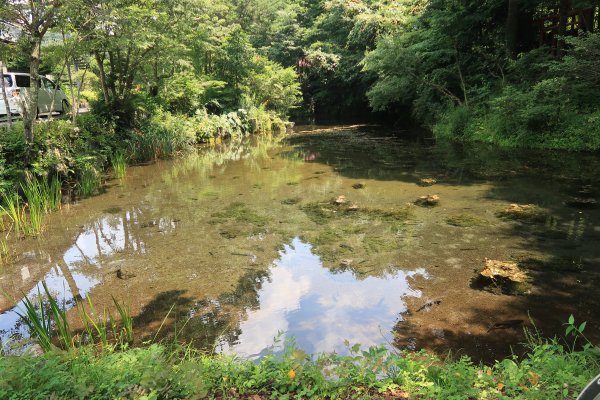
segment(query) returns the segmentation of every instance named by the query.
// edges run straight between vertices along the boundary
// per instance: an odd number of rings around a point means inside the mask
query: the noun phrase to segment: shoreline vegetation
[[[600,39],[597,3],[578,0],[576,11],[568,1],[478,1],[408,0],[399,2],[355,0],[213,1],[82,2],[80,1],[7,1],[0,4],[0,20],[16,28],[0,44],[0,61],[7,71],[28,71],[31,96],[21,102],[24,119],[0,128],[0,268],[12,261],[9,240],[38,236],[44,230],[44,216],[72,200],[99,194],[108,170],[117,180],[127,176],[127,166],[173,157],[217,138],[287,130],[289,120],[350,120],[365,116],[390,123],[405,120],[430,128],[436,137],[459,141],[480,141],[502,146],[595,151],[600,150]],[[133,328],[127,305],[115,301],[115,317],[95,315],[91,301],[79,310],[86,332],[72,333],[63,311],[47,292],[46,302],[35,304],[27,299],[22,321],[44,349],[43,354],[17,357],[0,354],[0,399],[61,398],[244,398],[248,399],[279,398],[572,399],[600,369],[600,350],[584,338],[585,323],[566,322],[565,339],[544,339],[536,332],[528,333],[527,356],[506,358],[491,365],[476,365],[465,356],[443,358],[422,352],[394,352],[380,346],[367,349],[348,343],[351,356],[324,354],[309,356],[288,342],[284,350],[255,361],[230,356],[202,354],[181,343],[150,343],[131,348]],[[39,74],[51,74],[70,100],[69,118],[36,123]],[[556,32],[536,31],[534,20],[556,18]],[[447,222],[457,225],[478,224],[463,217]],[[591,9],[591,21],[573,17]],[[90,113],[77,114],[82,103],[89,105]],[[2,84],[2,101],[8,106],[8,96]],[[567,30],[569,17],[577,27]]]
[[[114,312],[105,309],[98,314],[90,298],[78,304],[78,314],[84,328],[74,334],[66,314],[44,284],[47,303],[38,295],[37,304],[26,296],[21,316],[37,343],[20,356],[0,355],[0,398],[7,399],[87,398],[177,399],[192,398],[228,399],[306,399],[310,398],[331,399],[367,398],[372,399],[461,399],[466,398],[489,399],[574,399],[600,369],[600,348],[593,346],[585,337],[585,322],[577,323],[572,315],[565,325],[565,338],[544,339],[535,328],[526,331],[525,357],[511,356],[490,365],[473,363],[469,357],[449,354],[444,358],[424,351],[392,350],[383,345],[363,349],[360,344],[345,343],[349,355],[327,353],[310,355],[295,346],[293,338],[274,337],[271,352],[258,359],[246,359],[232,355],[201,352],[177,341],[177,330],[173,338],[156,342],[164,320],[153,338],[138,347],[129,347],[134,341],[134,323],[128,307],[113,298]]]

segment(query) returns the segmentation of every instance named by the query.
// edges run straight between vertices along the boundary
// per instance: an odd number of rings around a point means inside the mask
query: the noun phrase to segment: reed
[[[47,213],[59,209],[61,206],[62,191],[61,193],[62,183],[58,176],[53,176],[50,182],[45,178],[37,179],[28,174],[24,184],[21,184],[21,188],[29,205],[30,209],[34,208],[42,210],[43,213]]]
[[[93,343],[97,341],[105,347],[109,346],[109,326],[108,322],[109,318],[106,309],[103,310],[103,314],[98,318],[94,305],[90,297],[88,295],[88,303],[90,312],[87,312],[82,302],[78,304],[79,316],[83,324],[85,332],[87,333],[89,341]]]
[[[10,252],[6,239],[0,239],[0,265],[5,264],[7,264],[10,260]]]
[[[111,162],[112,166],[115,176],[119,179],[123,179],[126,174],[126,170],[127,166],[125,154],[121,151],[117,151],[111,158]]]
[[[16,312],[28,328],[31,336],[35,338],[44,351],[49,351],[52,347],[52,322],[50,314],[46,313],[44,302],[38,286],[38,291],[37,304],[32,301],[28,296],[24,296],[23,300],[22,300],[24,308],[23,312]]]
[[[98,173],[95,168],[90,166],[82,170],[79,176],[77,187],[77,193],[81,196],[85,197],[93,195],[96,191],[100,184],[100,177]]]
[[[37,302],[25,295],[23,299],[24,310],[17,313],[29,330],[32,337],[37,340],[41,347],[46,351],[50,350],[53,345],[53,340],[66,350],[86,343],[91,344],[98,343],[106,348],[115,345],[125,348],[134,341],[133,320],[130,308],[113,297],[112,299],[121,321],[116,320],[107,309],[103,309],[102,313],[98,314],[90,297],[87,299],[87,310],[83,302],[78,302],[77,307],[85,336],[74,336],[67,315],[64,305],[59,305],[58,301],[50,292],[45,282],[42,282],[43,294],[38,287]]]
[[[21,204],[20,196],[16,193],[1,193],[4,200],[4,204],[0,206],[0,211],[9,218],[14,228],[17,235],[26,234],[27,222],[27,216],[25,210],[26,206]]]
[[[112,298],[113,302],[121,318],[122,327],[121,331],[122,335],[119,339],[122,343],[123,339],[127,343],[133,343],[134,336],[133,331],[133,319],[131,315],[131,308],[124,304],[120,304],[113,296]]]

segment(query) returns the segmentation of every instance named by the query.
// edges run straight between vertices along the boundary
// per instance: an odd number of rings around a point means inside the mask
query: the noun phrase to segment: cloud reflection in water
[[[421,292],[410,287],[409,278],[419,276],[427,278],[427,272],[421,268],[411,271],[400,271],[380,277],[368,277],[360,280],[350,271],[334,273],[323,267],[319,257],[312,253],[310,245],[295,237],[290,245],[285,245],[270,271],[270,279],[263,286],[259,294],[260,309],[248,311],[247,318],[240,324],[241,332],[238,342],[233,345],[222,344],[221,350],[228,353],[234,353],[247,357],[256,357],[264,354],[273,343],[273,339],[280,332],[295,338],[296,344],[302,349],[310,353],[335,351],[342,354],[347,352],[344,344],[345,340],[365,346],[391,342],[391,331],[406,310],[404,296],[421,297]]]

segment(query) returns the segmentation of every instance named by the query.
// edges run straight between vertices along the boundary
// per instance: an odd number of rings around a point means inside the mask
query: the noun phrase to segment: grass
[[[22,204],[20,197],[17,193],[1,193],[4,200],[4,205],[0,205],[0,211],[5,215],[6,215],[11,222],[17,234],[18,235],[27,231],[27,215],[25,211],[26,206]]]
[[[572,351],[556,339],[530,343],[528,355],[523,358],[511,357],[489,365],[474,364],[467,356],[452,360],[421,352],[393,352],[381,346],[361,349],[359,345],[350,346],[351,355],[320,354],[312,357],[289,343],[282,355],[269,354],[258,361],[249,361],[226,355],[206,355],[185,347],[153,344],[145,347],[118,351],[108,348],[101,351],[85,345],[76,352],[51,351],[39,357],[0,357],[0,399],[87,398],[91,399],[120,398],[156,399],[160,398],[271,399],[384,399],[388,398],[435,399],[558,399],[575,398],[600,367],[600,350],[596,347],[587,347],[580,351]]]
[[[3,200],[4,205],[0,205],[0,212],[8,217],[14,228],[17,235],[35,236],[42,232],[44,224],[44,215],[60,208],[62,199],[62,183],[56,175],[49,181],[43,178],[37,179],[28,174],[24,183],[21,183],[20,187],[24,195],[24,200],[22,200],[18,193],[2,193]]]
[[[111,163],[113,171],[115,175],[118,179],[123,179],[126,175],[127,164],[125,154],[121,151],[116,151],[111,158]]]
[[[298,204],[301,200],[302,199],[298,197],[294,197],[292,198],[288,198],[281,200],[281,204],[286,205],[294,205]]]
[[[6,264],[11,261],[11,257],[12,255],[7,243],[6,239],[0,239],[0,265]]]
[[[101,183],[99,174],[94,167],[90,166],[86,167],[80,172],[79,177],[77,184],[77,192],[80,196],[87,197],[95,194]]]
[[[45,352],[39,356],[8,357],[0,355],[0,399],[87,398],[91,399],[120,398],[158,399],[166,398],[264,399],[268,398],[371,399],[407,398],[422,399],[558,399],[575,398],[600,367],[600,348],[592,345],[584,334],[586,323],[577,323],[572,315],[565,325],[565,338],[542,339],[537,331],[526,331],[528,353],[523,357],[513,356],[489,365],[473,363],[467,356],[445,359],[429,353],[391,350],[382,345],[363,349],[359,344],[346,343],[350,356],[324,353],[310,356],[295,346],[293,340],[285,341],[283,354],[270,353],[255,362],[224,354],[209,355],[174,342],[158,344],[153,340],[139,348],[131,348],[127,345],[133,338],[133,322],[129,309],[113,298],[113,302],[122,321],[121,329],[105,309],[102,315],[96,313],[92,302],[88,300],[88,310],[80,303],[80,314],[85,321],[83,334],[72,336],[65,311],[52,296],[47,287],[43,285],[47,301],[38,293],[38,304],[26,297],[22,318]],[[81,340],[86,332],[88,340]]]
[[[23,299],[23,308],[17,312],[21,320],[27,327],[31,336],[40,346],[45,351],[50,351],[59,347],[65,350],[71,350],[86,344],[93,344],[98,343],[105,347],[116,345],[123,348],[132,343],[134,338],[133,323],[130,307],[118,302],[113,296],[112,300],[120,318],[120,325],[105,308],[101,314],[97,313],[91,299],[88,296],[88,310],[81,301],[77,305],[80,320],[83,326],[83,334],[73,335],[73,329],[68,319],[65,305],[59,305],[58,300],[52,294],[44,281],[42,281],[43,293],[38,289],[38,294],[34,300],[25,295]]]

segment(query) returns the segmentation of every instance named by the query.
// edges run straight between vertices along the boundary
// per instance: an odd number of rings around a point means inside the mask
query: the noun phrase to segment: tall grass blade
[[[119,314],[123,325],[123,332],[125,336],[126,343],[132,343],[134,338],[133,331],[133,319],[131,315],[131,309],[123,304],[120,304],[113,295],[112,299]]]
[[[126,167],[127,169],[126,159],[124,153],[119,151],[112,156],[111,161],[112,166],[115,176],[119,179],[123,179],[126,174]]]
[[[100,184],[100,177],[98,173],[94,167],[89,166],[82,170],[78,180],[77,189],[78,194],[85,197],[93,195],[96,191]]]
[[[37,339],[38,343],[44,351],[49,351],[52,347],[52,322],[49,315],[46,315],[44,307],[44,303],[38,286],[38,302],[37,307],[25,294],[22,301],[25,308],[23,313],[17,311],[17,314],[22,320],[28,328],[31,336]]]
[[[59,338],[63,343],[66,349],[70,348],[73,343],[73,337],[71,331],[70,325],[67,318],[66,311],[64,307],[60,307],[55,297],[52,296],[49,290],[45,281],[42,281],[43,288],[47,296],[50,309],[58,334]]]

